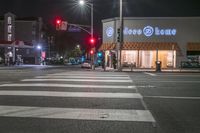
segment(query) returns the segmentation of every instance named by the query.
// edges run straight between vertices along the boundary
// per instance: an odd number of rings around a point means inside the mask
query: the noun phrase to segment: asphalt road
[[[200,131],[200,77],[200,73],[142,73],[144,74],[138,73],[131,73],[131,77],[136,86],[148,86],[146,87],[138,87],[139,92],[141,93],[144,98],[144,101],[156,120],[158,125],[157,132],[160,133],[199,133]]]
[[[78,67],[52,67],[36,66],[38,67],[10,68],[0,69],[0,133],[200,133],[200,91],[199,87],[200,83],[200,73],[155,73],[133,72],[114,72],[92,71],[85,69],[81,69]]]

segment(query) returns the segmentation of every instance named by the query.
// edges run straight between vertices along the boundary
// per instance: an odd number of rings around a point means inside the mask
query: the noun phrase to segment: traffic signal
[[[117,42],[120,42],[121,38],[120,28],[118,28],[117,31]]]
[[[90,54],[93,55],[94,54],[94,50],[90,50]]]
[[[58,25],[61,24],[61,20],[59,19],[57,19],[56,22]]]
[[[98,52],[97,55],[100,59],[102,56],[102,52]]]
[[[90,38],[90,41],[89,39],[90,44],[94,45],[96,41],[95,38]]]
[[[62,23],[61,19],[56,19],[56,30],[60,30],[61,28],[61,21]]]

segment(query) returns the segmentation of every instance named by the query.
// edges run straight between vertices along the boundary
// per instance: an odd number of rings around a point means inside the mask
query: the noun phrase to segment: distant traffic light
[[[90,38],[90,41],[89,39],[90,44],[94,45],[96,41],[95,42],[95,38]]]
[[[61,20],[59,19],[57,19],[56,22],[57,24],[61,24]]]
[[[56,30],[60,30],[61,28],[61,21],[62,23],[61,19],[56,19]]]
[[[98,52],[97,55],[100,59],[102,56],[102,52]]]
[[[90,50],[90,54],[93,55],[94,54],[94,50]]]

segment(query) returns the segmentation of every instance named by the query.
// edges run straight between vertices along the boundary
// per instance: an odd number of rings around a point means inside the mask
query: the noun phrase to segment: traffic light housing
[[[60,30],[61,28],[61,23],[62,23],[61,19],[56,19],[56,30]]]
[[[117,30],[117,42],[120,42],[121,38],[121,32],[119,27]]]

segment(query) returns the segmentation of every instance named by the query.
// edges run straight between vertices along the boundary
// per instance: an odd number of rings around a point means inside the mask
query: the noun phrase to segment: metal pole
[[[123,8],[122,4],[122,0],[120,0],[120,43],[118,55],[119,55],[119,64],[118,69],[120,72],[122,68],[121,67],[121,50],[123,42],[123,23],[122,16],[123,18],[122,14],[123,16],[122,12],[123,10],[122,6]]]
[[[174,45],[172,45],[172,72],[174,68]]]
[[[89,4],[91,5],[91,37],[93,40],[93,3]],[[94,54],[92,56],[92,69],[95,70],[95,52],[96,54],[95,46],[92,46],[93,51],[94,49]]]
[[[93,39],[93,4],[91,2],[91,36]]]

